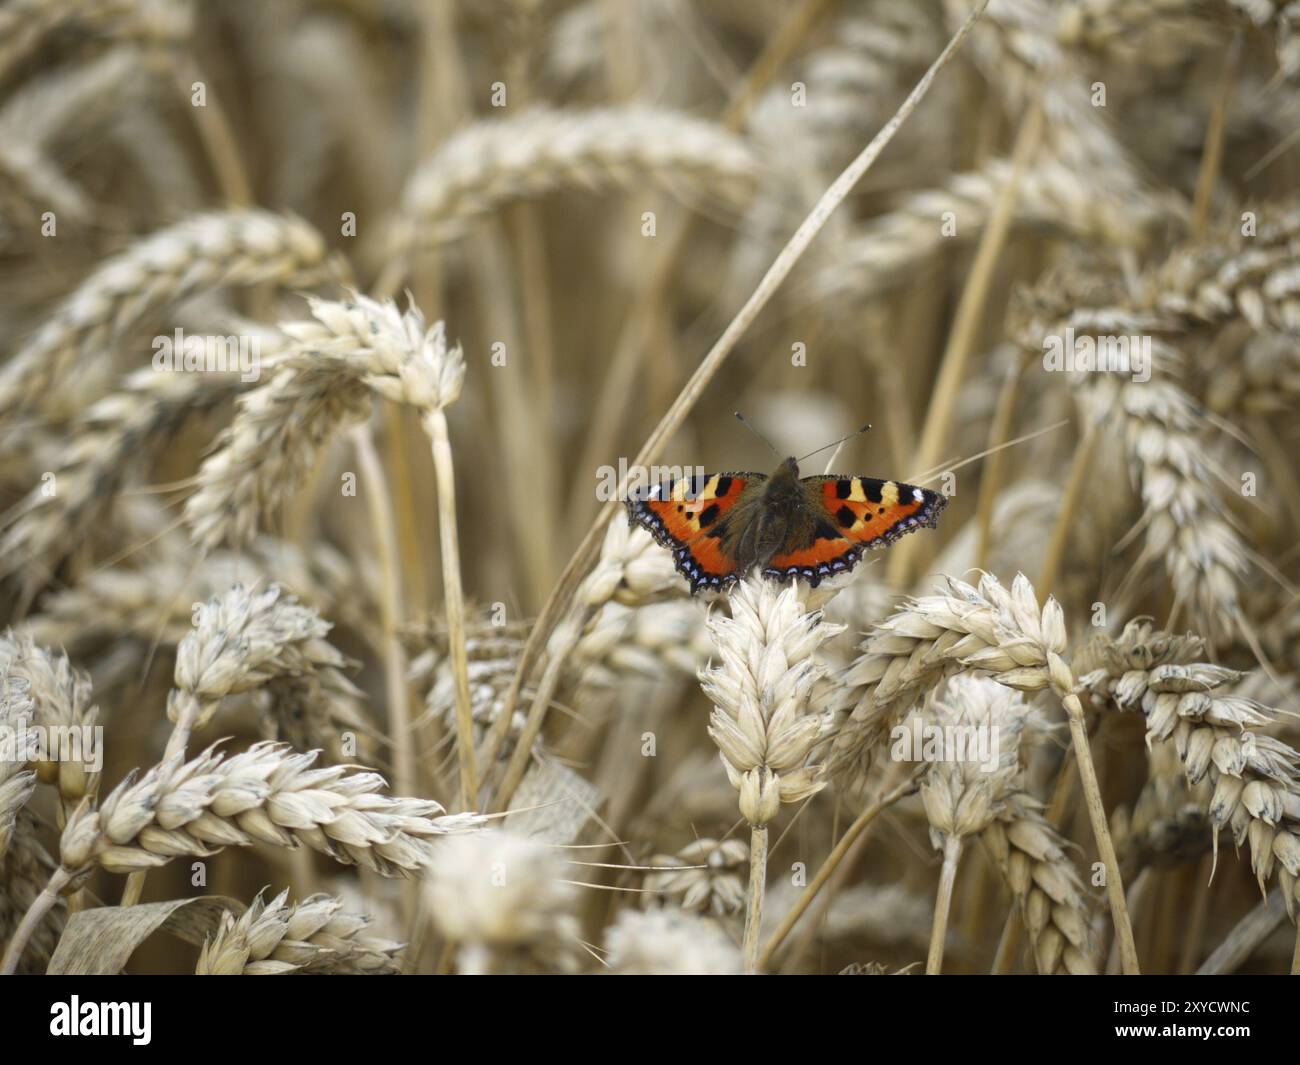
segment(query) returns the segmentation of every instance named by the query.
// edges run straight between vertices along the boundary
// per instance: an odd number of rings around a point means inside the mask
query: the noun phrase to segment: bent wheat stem
[[[29,940],[49,912],[54,906],[63,890],[71,883],[72,875],[60,867],[54,871],[45,887],[27,910],[9,943],[0,966],[0,975],[13,975]]]

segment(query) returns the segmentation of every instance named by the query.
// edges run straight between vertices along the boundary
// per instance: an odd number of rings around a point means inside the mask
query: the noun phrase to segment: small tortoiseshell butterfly
[[[691,591],[726,588],[755,569],[774,579],[802,578],[815,587],[824,578],[850,571],[866,549],[882,548],[917,528],[934,527],[948,500],[942,494],[903,483],[861,477],[830,475],[799,478],[798,460],[790,456],[770,476],[749,472],[719,473],[656,484],[626,500],[630,525],[646,527],[658,543],[672,551],[675,565],[690,583]]]

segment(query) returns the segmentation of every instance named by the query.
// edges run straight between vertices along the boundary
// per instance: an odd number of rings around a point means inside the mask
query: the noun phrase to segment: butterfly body
[[[675,564],[695,591],[725,588],[755,569],[774,579],[802,578],[815,587],[822,579],[851,570],[866,549],[883,547],[919,527],[934,527],[947,499],[936,492],[896,482],[837,475],[800,478],[796,459],[788,458],[769,476],[744,472],[713,474],[657,484],[627,500],[629,523],[646,528],[660,544],[672,551]]]

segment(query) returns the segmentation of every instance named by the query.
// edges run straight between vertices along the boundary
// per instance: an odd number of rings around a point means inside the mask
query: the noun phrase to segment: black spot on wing
[[[863,479],[863,486],[865,495],[868,501],[878,503],[882,501],[882,492],[883,482],[869,480]]]
[[[729,493],[733,480],[730,476],[720,475],[718,478],[714,493],[716,497],[724,497]]]
[[[852,483],[851,479],[839,479],[836,484],[836,496],[840,499],[848,499],[852,491]]]
[[[857,516],[853,510],[847,506],[841,506],[835,517],[844,528],[851,528],[857,520]]]
[[[813,537],[818,540],[827,539],[840,539],[842,535],[840,531],[830,522],[823,519],[818,519],[818,523]]]
[[[710,526],[718,518],[720,511],[719,506],[715,503],[705,508],[698,516],[697,520],[700,527],[703,528]]]

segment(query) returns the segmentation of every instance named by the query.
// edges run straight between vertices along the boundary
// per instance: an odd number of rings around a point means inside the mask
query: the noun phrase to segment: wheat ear
[[[756,575],[739,584],[728,598],[732,617],[713,616],[707,625],[721,664],[701,673],[701,688],[713,704],[708,733],[718,747],[729,779],[738,792],[740,813],[750,824],[750,877],[746,913],[744,951],[746,972],[756,972],[766,869],[768,825],[782,805],[806,798],[824,787],[824,768],[809,761],[814,750],[831,731],[833,718],[830,712],[818,712],[812,702],[814,690],[826,671],[816,657],[817,650],[843,628],[823,621],[820,613],[804,613],[794,584],[778,592],[770,581]]]
[[[287,889],[268,902],[260,895],[240,917],[226,912],[218,929],[205,941],[195,970],[197,975],[279,975],[291,973],[360,975],[396,973],[395,958],[402,945],[367,933],[368,917],[343,911],[343,900],[319,893],[293,905],[287,901]]]
[[[425,883],[424,901],[426,914],[436,928],[457,951],[458,970],[461,974],[572,971],[577,968],[578,923],[573,913],[578,895],[572,884],[564,879],[564,866],[554,849],[536,840],[499,831],[489,831],[442,841]]]
[[[38,839],[36,818],[26,807],[37,787],[37,778],[24,759],[7,757],[0,760],[0,943],[11,944],[22,924],[23,917],[33,906],[54,869],[54,864]],[[43,972],[63,930],[66,907],[60,898],[30,927],[31,949],[19,971],[25,973]],[[36,710],[28,685],[6,675],[0,683],[0,727],[10,738],[24,733]]]
[[[1275,719],[1276,712],[1256,701],[1233,693],[1241,673],[1205,660],[1205,643],[1195,635],[1175,636],[1139,620],[1129,623],[1118,638],[1097,637],[1087,653],[1089,667],[1081,682],[1089,692],[1123,710],[1137,710],[1146,717],[1148,744],[1172,744],[1192,786],[1209,782],[1208,814],[1216,856],[1218,830],[1229,827],[1237,846],[1249,843],[1252,867],[1262,891],[1275,870],[1290,914],[1294,921],[1300,887],[1300,752],[1259,730]]]
[[[154,310],[189,296],[226,286],[274,282],[284,286],[309,287],[328,279],[334,274],[323,239],[315,229],[299,219],[259,210],[239,210],[194,216],[144,238],[98,268],[64,302],[60,308],[0,370],[0,412],[11,413],[20,408],[49,401],[53,389],[79,361],[104,356],[116,337]]]
[[[1137,960],[1120,872],[1093,765],[1075,676],[1065,658],[1066,642],[1064,618],[1059,604],[1051,597],[1041,609],[1030,581],[1019,573],[1008,591],[990,574],[983,574],[976,587],[948,576],[945,594],[911,599],[873,630],[864,644],[864,651],[845,678],[845,683],[862,689],[856,704],[833,746],[832,769],[846,786],[860,785],[874,753],[892,727],[925,693],[947,676],[970,670],[985,671],[1001,684],[1023,691],[1053,690],[1066,711],[1094,838],[1106,871],[1112,919],[1126,973],[1137,973]]]

